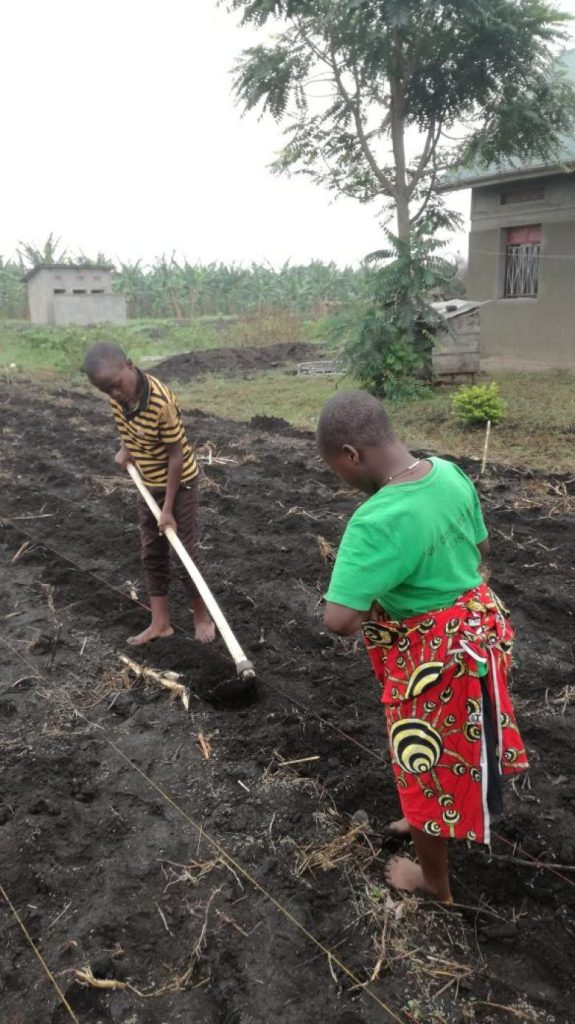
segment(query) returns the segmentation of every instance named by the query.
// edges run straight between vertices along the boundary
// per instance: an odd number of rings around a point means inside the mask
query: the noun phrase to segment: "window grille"
[[[504,297],[536,297],[538,293],[541,246],[541,225],[533,225],[528,227],[514,228],[507,230],[504,290]]]

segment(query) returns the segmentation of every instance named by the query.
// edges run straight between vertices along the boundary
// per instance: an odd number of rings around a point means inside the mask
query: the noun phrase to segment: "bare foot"
[[[421,892],[447,903],[452,903],[452,898],[448,888],[443,898],[427,883],[420,865],[407,858],[392,858],[387,863],[384,874],[387,882],[392,888],[412,893]]]
[[[215,638],[215,626],[210,617],[198,617],[196,614],[195,619],[195,639],[200,642],[207,644],[213,642]]]
[[[127,643],[133,646],[140,646],[157,639],[164,639],[173,636],[174,632],[173,628],[169,624],[162,626],[157,626],[152,623],[149,627],[139,634],[128,638]]]
[[[416,863],[407,858],[402,858],[396,857],[389,860],[386,865],[384,874],[387,882],[390,886],[396,889],[409,892],[413,892],[420,891],[432,894],[424,878],[421,867]]]
[[[384,830],[386,834],[392,836],[400,838],[411,836],[410,827],[406,818],[402,817],[403,818],[388,823]]]

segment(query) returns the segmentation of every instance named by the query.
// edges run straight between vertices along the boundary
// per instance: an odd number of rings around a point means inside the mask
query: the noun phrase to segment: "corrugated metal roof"
[[[458,299],[452,299],[450,300],[432,302],[430,305],[445,319],[450,319],[459,316],[477,309],[486,302],[478,301]]]
[[[494,163],[480,169],[477,165],[466,168],[454,168],[448,173],[440,184],[440,191],[451,191],[471,187],[477,184],[486,185],[504,180],[508,181],[516,179],[546,175],[551,171],[562,172],[566,167],[575,168],[575,135],[564,135],[561,140],[560,154],[544,164],[540,160],[524,161],[519,158],[502,161],[501,163]],[[557,60],[558,65],[565,71],[568,78],[575,82],[575,48],[563,53]]]

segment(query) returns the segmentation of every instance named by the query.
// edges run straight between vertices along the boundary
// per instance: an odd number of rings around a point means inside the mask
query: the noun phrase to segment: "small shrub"
[[[499,397],[498,385],[495,382],[485,385],[463,387],[452,397],[452,414],[465,425],[477,425],[486,424],[489,420],[493,424],[498,422],[504,417],[507,407],[507,403]]]

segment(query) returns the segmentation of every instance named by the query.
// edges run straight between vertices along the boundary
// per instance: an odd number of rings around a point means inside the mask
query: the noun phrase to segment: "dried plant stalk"
[[[82,969],[77,969],[74,971],[75,979],[82,985],[88,987],[105,990],[124,991],[133,987],[127,983],[114,979],[103,979],[95,977],[89,965]]]
[[[201,731],[198,736],[196,741],[202,752],[202,753],[206,760],[210,759],[212,753],[212,749],[211,745]]]
[[[171,691],[174,697],[180,698],[187,712],[189,709],[189,693],[187,688],[179,681],[180,677],[177,673],[171,672],[161,672],[142,665],[124,655],[119,655],[119,660],[137,675],[145,678],[149,678],[163,687]]]
[[[336,551],[332,544],[322,536],[317,534],[316,541],[317,541],[321,557],[324,562],[335,562]]]

